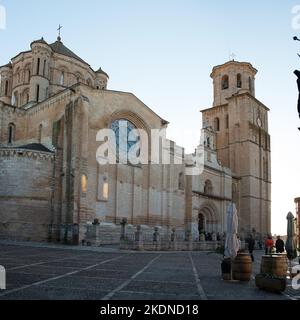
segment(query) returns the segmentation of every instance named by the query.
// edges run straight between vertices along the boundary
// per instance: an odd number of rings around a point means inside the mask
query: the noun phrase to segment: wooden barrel
[[[252,270],[252,263],[251,256],[247,253],[238,253],[238,254],[234,261],[233,260],[232,269],[233,280],[245,281],[249,281],[251,280]]]
[[[284,254],[278,254],[274,255],[266,255],[262,256],[261,265],[261,274],[265,274],[272,275],[280,277],[285,277],[287,274],[288,267],[288,263],[287,256]]]

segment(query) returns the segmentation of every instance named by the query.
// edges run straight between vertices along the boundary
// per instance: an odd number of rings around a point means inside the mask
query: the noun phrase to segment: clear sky
[[[211,0],[207,1],[193,0],[108,0],[87,0],[83,1],[59,0],[46,1],[30,0],[0,0],[0,5],[6,8],[6,30],[0,30],[0,65],[7,63],[11,57],[24,50],[28,50],[31,41],[43,37],[49,42],[55,42],[57,35],[57,26],[63,24],[62,35],[64,44],[95,68],[102,67],[110,76],[109,89],[133,92],[150,107],[164,118],[170,122],[168,136],[184,147],[188,153],[199,143],[201,123],[199,110],[212,105],[212,82],[209,76],[213,66],[228,61],[230,52],[236,53],[236,60],[251,62],[259,71],[256,82],[256,96],[271,109],[269,120],[272,143],[272,233],[286,234],[286,216],[289,211],[295,212],[294,198],[300,195],[300,133],[297,129],[300,124],[296,110],[297,93],[296,78],[293,74],[294,69],[300,68],[300,59],[296,53],[300,51],[300,42],[292,41],[292,36],[296,35],[300,36],[300,31],[292,28],[292,7],[300,4],[300,0],[269,0],[259,1]]]

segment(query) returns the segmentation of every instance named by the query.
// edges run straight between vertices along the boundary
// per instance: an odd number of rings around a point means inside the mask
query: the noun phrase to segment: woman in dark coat
[[[248,245],[248,250],[251,256],[252,262],[254,261],[253,251],[255,246],[255,241],[252,235],[250,235],[247,241]]]

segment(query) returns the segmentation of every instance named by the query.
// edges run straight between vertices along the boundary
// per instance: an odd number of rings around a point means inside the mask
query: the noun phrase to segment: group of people
[[[278,237],[277,235],[277,239],[274,246],[274,241],[271,235],[269,235],[265,240],[265,253],[266,255],[272,253],[274,247],[275,247],[276,251],[276,253],[283,253],[285,250],[284,242],[279,235]],[[254,252],[255,244],[255,240],[253,236],[251,234],[246,241],[248,245],[248,250],[251,256],[252,261],[254,261],[253,250]]]
[[[283,253],[285,249],[284,241],[282,240],[280,236],[277,236],[277,239],[274,247],[274,241],[271,235],[269,235],[265,241],[265,253],[266,255],[272,253],[273,248],[275,247],[276,251],[276,253]]]

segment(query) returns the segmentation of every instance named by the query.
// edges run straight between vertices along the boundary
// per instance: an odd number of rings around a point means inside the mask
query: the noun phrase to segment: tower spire
[[[234,52],[230,52],[229,55],[229,61],[235,61],[236,55]]]
[[[61,29],[63,28],[59,23],[59,26],[57,30],[58,32],[58,36],[57,40],[60,41],[61,41]]]

